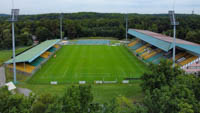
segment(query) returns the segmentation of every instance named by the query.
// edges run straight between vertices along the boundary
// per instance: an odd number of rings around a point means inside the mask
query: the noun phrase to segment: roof
[[[16,89],[16,86],[12,83],[14,82],[9,82],[5,84],[8,88],[9,91]]]
[[[150,31],[144,30],[133,29],[129,29],[128,33],[131,35],[132,35],[138,38],[155,46],[167,52],[174,47],[172,45],[173,43],[173,38],[162,34],[156,33]],[[176,46],[178,46],[180,48],[190,51],[199,55],[200,55],[200,44],[198,44],[191,42],[180,39],[176,39]]]
[[[15,61],[17,62],[15,63],[24,62],[29,62],[29,63],[36,59],[38,57],[54,45],[58,43],[60,40],[58,39],[54,39],[56,40],[48,40],[43,42],[36,46],[32,48],[17,56],[16,57]],[[9,64],[13,62],[13,59],[11,59],[6,62],[4,63]]]

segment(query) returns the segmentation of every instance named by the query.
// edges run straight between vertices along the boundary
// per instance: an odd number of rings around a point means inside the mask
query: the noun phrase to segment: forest
[[[173,36],[172,28],[168,14],[126,14],[128,15],[118,13],[105,13],[83,12],[77,13],[63,13],[63,33],[64,37],[68,37],[70,39],[85,37],[114,37],[117,39],[125,39],[125,24],[126,26],[125,18],[128,16],[128,27],[131,28],[147,30],[164,34],[169,36]],[[20,15],[17,22],[15,27],[16,39],[16,46],[25,46],[32,45],[33,41],[32,37],[34,36],[38,38],[36,39],[41,42],[45,40],[50,39],[60,38],[60,14],[41,14],[37,15]],[[177,36],[178,38],[190,41],[197,43],[200,43],[200,15],[178,14],[177,13],[176,17],[180,24],[177,28]],[[10,49],[12,45],[11,38],[11,23],[7,20],[11,17],[8,15],[0,15],[0,49]],[[133,38],[130,35],[129,38]]]

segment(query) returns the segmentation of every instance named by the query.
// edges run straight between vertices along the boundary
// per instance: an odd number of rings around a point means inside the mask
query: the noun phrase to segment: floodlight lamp
[[[63,13],[60,13],[60,18],[63,18]]]
[[[15,16],[18,16],[19,14],[19,9],[12,9],[11,14]]]
[[[173,11],[169,11],[169,13],[171,25],[179,25],[179,22],[176,22],[175,16],[175,12]]]
[[[11,12],[11,19],[8,20],[12,21],[17,21],[17,18],[19,14],[19,9],[12,9]]]

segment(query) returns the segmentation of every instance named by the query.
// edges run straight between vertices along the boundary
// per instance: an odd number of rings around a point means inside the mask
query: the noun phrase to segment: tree
[[[183,71],[177,66],[173,69],[172,64],[172,62],[171,61],[163,60],[161,61],[159,66],[155,64],[150,64],[150,71],[145,73],[141,78],[143,81],[143,83],[141,85],[144,91],[145,90],[150,90],[151,93],[154,89],[158,88],[159,89],[163,86],[169,85],[170,86],[172,85],[174,81],[173,81],[176,77],[176,76],[180,75],[184,75]]]
[[[73,86],[67,90],[67,92],[65,94],[62,99],[63,101],[63,111],[69,113],[78,113],[83,112],[81,113],[87,112],[89,107],[93,100],[93,97],[91,91],[91,86],[83,85],[79,85],[81,86]]]
[[[4,88],[0,88],[0,112],[3,113],[27,113],[31,112],[31,107],[34,100],[34,96],[30,96],[29,98],[26,98],[22,95],[16,94],[14,95],[10,93],[12,92],[8,91],[8,88],[6,87],[2,87]]]
[[[51,109],[52,110],[56,110],[54,111],[52,111],[50,112],[54,112],[58,110],[59,109],[61,108],[58,108],[62,106],[56,107],[58,106],[53,106],[55,105],[59,105],[59,104],[56,98],[52,96],[53,95],[46,93],[48,94],[43,94],[38,97],[37,100],[33,105],[33,109],[32,109],[34,113],[44,113],[48,111],[49,113]]]
[[[7,49],[7,48],[11,48],[12,46],[12,35],[10,31],[10,29],[6,29],[4,30],[3,30],[2,34],[3,38],[2,43],[2,48]]]
[[[32,37],[28,32],[24,32],[24,33],[17,36],[17,43],[18,41],[17,45],[24,46],[28,46],[32,45],[33,42]]]
[[[148,113],[176,113],[193,112],[198,112],[200,107],[199,108],[200,104],[198,101],[199,89],[198,90],[199,85],[198,78],[193,75],[188,75],[182,72],[179,67],[175,67],[175,68],[172,67],[172,63],[168,61],[161,61],[161,65],[157,65],[151,64],[150,69],[151,70],[149,73],[145,73],[142,77],[142,80],[144,80],[142,84],[143,90],[145,93],[145,98],[143,104],[145,105],[143,106],[147,108]],[[187,111],[185,108],[183,107],[187,107]]]
[[[186,35],[186,40],[192,41],[198,43],[200,43],[200,37],[199,39],[200,34],[200,30],[196,31],[189,31]]]
[[[46,28],[44,27],[39,27],[36,29],[36,33],[35,33],[37,37],[37,38],[40,42],[44,41],[48,39],[51,39],[52,38],[51,35],[50,31]]]

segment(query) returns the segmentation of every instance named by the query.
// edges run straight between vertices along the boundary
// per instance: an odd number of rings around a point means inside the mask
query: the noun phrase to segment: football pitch
[[[126,78],[139,78],[147,69],[146,65],[140,61],[135,56],[130,53],[126,47],[122,46],[95,45],[66,45],[68,46],[63,46],[60,50],[56,52],[56,57],[53,57],[48,60],[28,81],[29,83],[40,84],[50,84],[51,81],[57,81],[59,85],[60,84],[65,83],[78,83],[78,81],[86,81],[86,83],[94,83],[94,81],[118,81],[118,82],[123,80]]]

